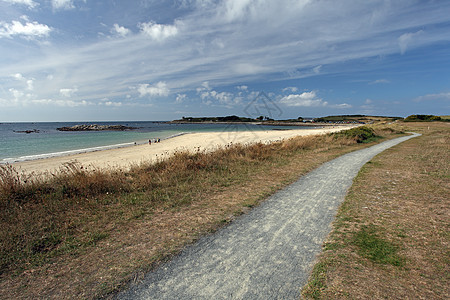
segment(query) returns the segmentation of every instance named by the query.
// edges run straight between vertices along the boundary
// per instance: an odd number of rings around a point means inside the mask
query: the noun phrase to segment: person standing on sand
[[[151,139],[149,139],[149,145],[151,145]]]

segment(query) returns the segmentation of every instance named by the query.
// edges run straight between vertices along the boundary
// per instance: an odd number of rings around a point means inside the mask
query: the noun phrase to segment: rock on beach
[[[63,127],[57,128],[57,130],[62,131],[97,131],[110,130],[121,131],[137,129],[136,127],[130,127],[122,125],[108,125],[88,124],[79,124],[81,125],[77,125],[69,127]]]

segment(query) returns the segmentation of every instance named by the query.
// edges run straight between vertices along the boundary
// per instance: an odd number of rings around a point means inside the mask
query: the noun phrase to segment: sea
[[[177,124],[166,122],[144,121],[132,121],[128,122],[46,122],[24,123],[0,123],[0,164],[5,164],[30,160],[88,152],[131,146],[137,144],[144,144],[153,139],[166,139],[192,132],[222,132],[245,131],[287,130],[302,128],[295,126],[273,126],[253,124]],[[60,131],[56,128],[73,126],[79,124],[120,125],[138,128],[133,130],[119,131]]]

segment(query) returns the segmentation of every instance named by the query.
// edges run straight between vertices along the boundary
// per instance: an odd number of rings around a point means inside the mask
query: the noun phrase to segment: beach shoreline
[[[48,173],[57,173],[66,163],[80,163],[84,168],[91,169],[109,169],[113,168],[126,169],[144,162],[154,162],[168,157],[177,151],[211,151],[227,144],[246,144],[262,142],[267,143],[283,140],[298,136],[304,136],[330,133],[354,127],[355,126],[341,126],[332,128],[298,129],[281,131],[277,130],[259,131],[221,132],[184,133],[162,140],[158,143],[147,144],[134,144],[130,143],[126,146],[107,149],[100,149],[92,151],[87,151],[74,154],[49,157],[39,159],[22,161],[10,163],[18,172],[26,174],[33,174],[38,175]]]

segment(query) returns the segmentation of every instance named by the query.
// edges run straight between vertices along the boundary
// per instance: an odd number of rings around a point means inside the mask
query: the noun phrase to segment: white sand
[[[52,172],[58,171],[66,162],[80,162],[84,167],[107,168],[128,168],[134,164],[138,164],[145,161],[154,161],[159,158],[167,157],[171,154],[178,150],[196,151],[197,149],[204,150],[209,150],[232,143],[239,143],[243,144],[260,142],[267,143],[299,136],[322,134],[339,131],[343,129],[347,129],[350,127],[333,127],[335,128],[311,129],[276,130],[264,131],[228,132],[191,133],[179,136],[149,145],[139,145],[122,148],[85,153],[66,156],[55,157],[30,161],[20,162],[12,164],[19,172],[22,171],[27,174],[33,173],[38,174],[43,173],[47,171]]]

